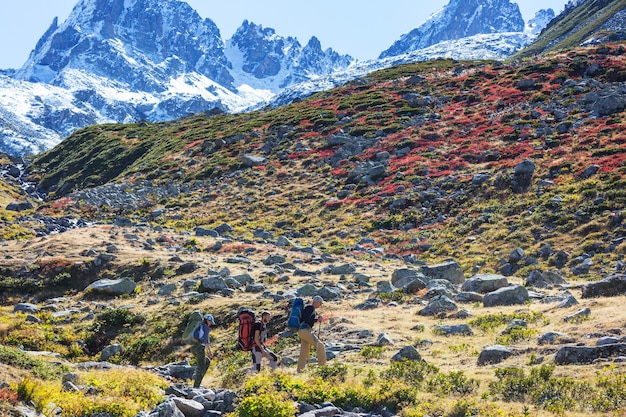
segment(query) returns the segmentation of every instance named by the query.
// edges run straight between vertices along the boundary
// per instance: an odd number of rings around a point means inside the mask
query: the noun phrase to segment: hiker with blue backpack
[[[194,332],[195,343],[192,344],[191,351],[194,356],[196,363],[196,369],[194,375],[194,388],[199,388],[202,381],[209,367],[211,360],[213,357],[210,341],[210,326],[215,324],[215,320],[211,314],[205,314],[200,324]]]
[[[323,298],[318,295],[313,297],[311,304],[305,306],[300,313],[300,323],[298,331],[298,335],[301,341],[300,352],[297,367],[297,372],[301,373],[308,361],[311,346],[315,345],[318,365],[322,366],[326,364],[326,353],[324,344],[319,339],[312,331],[316,322],[321,322],[322,318],[316,311],[323,303]]]
[[[252,371],[260,372],[261,366],[261,361],[265,356],[269,361],[269,365],[272,370],[276,369],[278,359],[277,355],[268,349],[265,344],[268,341],[267,332],[268,334],[267,325],[271,319],[271,313],[268,311],[262,311],[260,321],[255,321],[253,329],[253,346],[251,350],[252,354]]]

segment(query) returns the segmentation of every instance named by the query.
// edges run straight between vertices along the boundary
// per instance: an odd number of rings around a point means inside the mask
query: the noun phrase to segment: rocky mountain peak
[[[348,55],[341,55],[329,48],[324,52],[317,37],[312,37],[304,48],[296,38],[279,36],[273,28],[266,28],[245,20],[234,35],[226,43],[226,55],[233,64],[234,72],[239,73],[236,84],[246,84],[256,88],[266,88],[274,92],[278,92],[289,85],[309,79],[311,74],[326,75],[349,66],[355,60]]]
[[[444,41],[459,39],[479,34],[486,34],[508,32],[520,32],[524,30],[525,24],[520,11],[518,5],[507,0],[451,0],[448,5],[430,17],[424,24],[404,35],[388,49],[382,52],[379,58],[381,59],[428,47]]]
[[[223,44],[218,27],[209,19],[202,20],[195,10],[186,3],[176,0],[81,0],[74,8],[68,19],[59,27],[55,22],[40,40],[26,63],[15,75],[18,79],[62,85],[62,77],[58,77],[65,69],[75,69],[132,85],[136,89],[146,91],[161,91],[158,80],[166,73],[171,75],[194,71],[225,84],[232,80],[228,73],[228,63],[223,53]]]
[[[533,18],[528,21],[527,26],[527,30],[534,34],[539,34],[548,24],[555,16],[554,10],[550,9],[542,9],[537,12]]]

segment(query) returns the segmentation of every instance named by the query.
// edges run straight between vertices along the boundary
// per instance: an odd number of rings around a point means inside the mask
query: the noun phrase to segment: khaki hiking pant
[[[301,372],[307,364],[310,352],[311,346],[315,346],[318,364],[322,366],[326,364],[326,353],[324,344],[312,333],[312,329],[307,327],[308,328],[298,329],[298,335],[301,340],[300,352],[296,371]]]

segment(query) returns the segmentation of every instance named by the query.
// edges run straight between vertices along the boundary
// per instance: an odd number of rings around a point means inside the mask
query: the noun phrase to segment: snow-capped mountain
[[[330,49],[323,51],[318,40],[313,37],[304,48],[293,38],[280,37],[272,30],[245,21],[226,47],[216,25],[209,19],[202,19],[187,3],[177,0],[80,0],[66,21],[59,25],[56,19],[41,38],[25,64],[13,73],[0,74],[0,151],[11,153],[38,153],[51,147],[78,128],[91,124],[108,122],[161,121],[210,110],[217,107],[225,111],[239,111],[255,103],[266,101],[286,85],[319,76],[347,67],[354,61],[349,55],[342,56]]]
[[[394,56],[424,48],[446,41],[459,39],[479,34],[485,34],[515,32],[523,32],[525,24],[520,11],[518,5],[507,0],[451,0],[448,5],[430,17],[424,24],[404,35],[389,48],[381,53],[379,58]]]
[[[449,5],[381,54],[381,59],[368,62],[357,62],[348,55],[341,55],[330,49],[323,50],[318,39],[313,36],[303,48],[296,38],[279,36],[273,29],[245,21],[232,37],[224,42],[216,25],[209,19],[203,19],[187,3],[177,0],[80,0],[66,21],[60,24],[56,19],[39,41],[25,64],[19,70],[0,72],[0,151],[15,154],[39,153],[50,148],[78,128],[92,124],[110,122],[162,121],[215,109],[231,112],[282,102],[336,85],[377,69],[400,63],[441,57],[502,59],[529,43],[536,32],[525,29],[518,7],[507,0],[451,0]],[[544,23],[537,21],[535,29]]]

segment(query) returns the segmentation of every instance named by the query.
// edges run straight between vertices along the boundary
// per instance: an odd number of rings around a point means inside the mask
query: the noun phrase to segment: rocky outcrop
[[[621,356],[626,356],[626,343],[618,343],[616,344],[610,344],[599,346],[563,346],[556,352],[554,360],[556,364],[560,365],[579,364],[589,364],[599,359]]]
[[[626,294],[626,275],[620,274],[614,274],[600,281],[587,284],[582,288],[582,298],[606,297],[610,297],[624,295]]]

